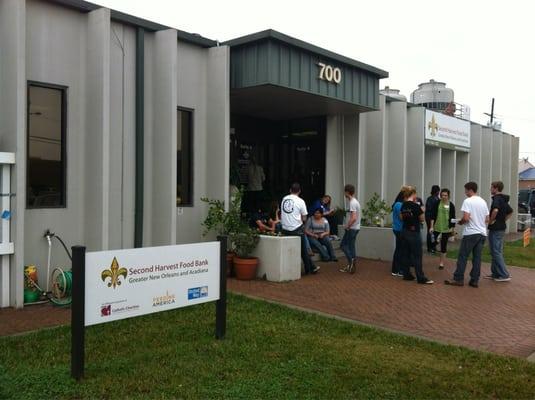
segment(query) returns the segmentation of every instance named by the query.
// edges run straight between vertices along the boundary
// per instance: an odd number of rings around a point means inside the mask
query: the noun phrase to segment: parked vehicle
[[[518,197],[518,212],[526,214],[531,213],[532,217],[535,218],[535,189],[520,189]]]

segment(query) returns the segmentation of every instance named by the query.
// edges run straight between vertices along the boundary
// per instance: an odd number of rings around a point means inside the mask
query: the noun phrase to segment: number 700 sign
[[[342,73],[340,68],[331,66],[321,62],[317,64],[320,68],[318,77],[320,80],[324,80],[338,84],[342,81]]]

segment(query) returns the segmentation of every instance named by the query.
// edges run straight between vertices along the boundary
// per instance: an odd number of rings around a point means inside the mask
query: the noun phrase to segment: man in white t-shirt
[[[487,226],[489,219],[489,210],[486,201],[477,195],[477,183],[473,182],[469,182],[464,185],[466,197],[463,203],[461,209],[463,216],[458,222],[459,225],[463,225],[463,237],[460,246],[456,269],[452,280],[446,280],[445,284],[456,286],[464,286],[464,276],[468,257],[472,252],[472,267],[469,284],[472,287],[477,288],[480,276],[481,260],[482,249],[487,235]]]
[[[301,255],[304,265],[305,275],[310,273],[314,274],[317,273],[320,268],[312,263],[305,244],[305,238],[304,223],[308,214],[305,202],[299,196],[301,189],[299,183],[294,183],[291,187],[289,195],[285,196],[282,200],[280,209],[281,213],[282,234],[289,236],[299,236],[301,240]]]
[[[349,208],[346,212],[346,217],[344,225],[345,230],[344,235],[340,244],[340,248],[344,253],[348,261],[348,265],[340,270],[340,272],[347,272],[354,274],[356,270],[356,237],[360,229],[361,221],[361,209],[360,204],[355,197],[355,187],[350,184],[346,184],[344,190],[345,198],[347,199]]]

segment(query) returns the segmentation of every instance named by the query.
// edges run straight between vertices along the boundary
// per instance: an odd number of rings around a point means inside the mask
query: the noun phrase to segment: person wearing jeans
[[[468,257],[472,252],[472,269],[470,273],[470,277],[469,286],[477,288],[480,276],[481,258],[481,254],[487,233],[487,224],[489,220],[489,212],[486,201],[477,195],[477,184],[474,182],[469,182],[464,185],[466,197],[463,203],[461,209],[463,216],[458,223],[464,226],[463,231],[463,237],[460,246],[456,269],[451,280],[445,280],[444,284],[456,286],[464,286],[464,276]]]
[[[505,233],[505,230],[489,230],[489,234],[488,238],[490,251],[492,259],[491,266],[491,273],[490,278],[498,282],[506,282],[511,280],[510,275],[506,267],[505,261],[503,255],[503,249]]]
[[[463,282],[466,267],[469,255],[472,254],[472,260],[473,266],[470,272],[470,286],[477,287],[477,282],[479,281],[481,264],[481,253],[486,239],[485,235],[477,234],[463,236],[460,247],[458,256],[457,267],[452,278],[456,282]]]
[[[415,202],[416,198],[416,191],[414,187],[409,186],[402,189],[404,201],[402,204],[400,212],[403,223],[403,228],[401,234],[402,264],[403,279],[409,281],[416,279],[410,272],[410,267],[414,266],[418,284],[433,284],[434,281],[426,277],[423,271],[422,260],[422,243],[420,231],[422,222],[424,218],[423,212],[420,206]]]
[[[355,187],[348,183],[344,188],[345,198],[348,200],[349,204],[348,216],[345,225],[345,232],[341,242],[340,246],[348,261],[348,265],[340,270],[340,272],[347,272],[354,274],[356,270],[356,247],[355,249],[357,235],[360,229],[361,217],[361,211],[360,204],[354,196],[355,192]]]
[[[282,233],[287,236],[298,236],[301,240],[301,256],[304,266],[305,275],[318,273],[320,267],[313,264],[307,251],[305,243],[305,239],[304,222],[306,222],[307,210],[305,202],[299,196],[301,192],[301,187],[297,182],[291,185],[290,194],[283,198],[281,204],[281,215]]]
[[[318,208],[313,211],[313,215],[312,218],[308,218],[305,224],[305,232],[312,247],[316,248],[320,253],[322,261],[338,261],[334,252],[333,247],[329,238],[330,230],[329,224],[323,216],[323,212],[322,208]]]
[[[491,275],[484,277],[488,279],[492,279],[497,282],[506,282],[511,280],[510,275],[507,269],[503,255],[503,247],[506,227],[506,220],[511,217],[513,211],[509,204],[509,196],[502,194],[503,186],[503,182],[499,181],[492,182],[490,190],[492,195],[491,209],[489,221],[489,245],[492,258],[491,267]]]
[[[403,222],[401,219],[401,208],[403,200],[403,190],[407,188],[403,186],[400,191],[395,200],[392,206],[392,219],[393,223],[392,227],[393,233],[395,237],[395,248],[392,261],[391,275],[395,277],[402,277],[402,257],[401,259],[402,251],[402,242],[401,233],[402,235]]]

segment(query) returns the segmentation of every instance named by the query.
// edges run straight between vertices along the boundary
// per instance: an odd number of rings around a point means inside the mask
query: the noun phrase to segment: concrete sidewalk
[[[447,260],[446,270],[438,270],[438,257],[429,256],[424,258],[424,269],[427,275],[435,281],[435,285],[420,285],[414,282],[409,282],[390,276],[390,263],[378,261],[360,259],[355,276],[339,272],[336,263],[318,263],[322,269],[317,275],[307,276],[298,281],[285,283],[273,283],[259,280],[247,281],[229,280],[229,290],[239,293],[349,319],[395,331],[500,354],[526,358],[535,352],[535,270],[511,267],[512,281],[507,283],[497,283],[490,280],[481,279],[479,288],[446,286],[442,282],[452,276],[455,260]],[[489,265],[483,264],[482,276],[489,274]]]

